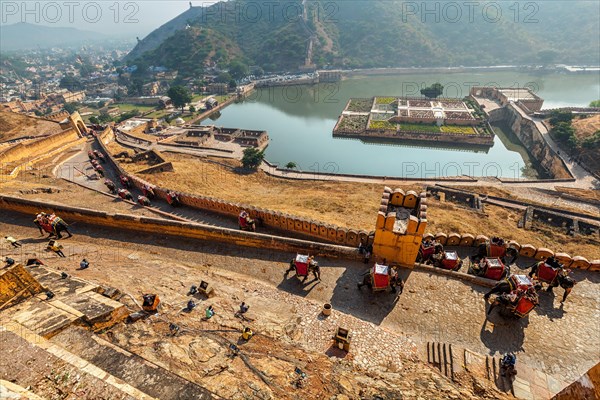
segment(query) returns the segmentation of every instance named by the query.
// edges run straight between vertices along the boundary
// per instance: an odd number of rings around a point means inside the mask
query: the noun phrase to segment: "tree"
[[[245,77],[249,74],[249,69],[247,65],[239,61],[232,61],[229,65],[229,73],[234,79],[238,79],[238,80]]]
[[[229,88],[231,89],[235,89],[237,86],[237,84],[235,80],[233,79],[231,79],[228,84]]]
[[[112,117],[107,113],[101,113],[98,119],[100,123],[107,123],[113,121]]]
[[[256,169],[262,162],[264,158],[264,151],[265,150],[261,151],[256,148],[252,147],[247,147],[243,152],[243,156],[241,162],[244,168],[249,169]]]
[[[192,101],[192,96],[190,92],[187,87],[181,86],[172,86],[168,91],[168,95],[172,102],[175,107],[181,108],[182,112],[186,104]]]
[[[600,100],[597,100],[590,102],[589,107],[591,107],[600,108]]]
[[[421,90],[420,93],[428,98],[436,98],[440,96],[443,92],[444,86],[439,83],[434,83],[434,84]]]
[[[589,150],[600,148],[600,130],[594,133],[594,135],[588,137],[582,140],[581,145],[582,147],[586,149],[591,149]]]
[[[75,103],[66,103],[63,107],[69,114],[73,114],[76,110],[77,112],[77,104]]]
[[[99,119],[95,116],[91,116],[89,119],[89,121],[90,123],[95,125],[99,125],[100,123]]]
[[[557,139],[561,141],[566,141],[573,137],[574,137],[575,129],[571,126],[570,122],[560,122],[555,125],[553,125],[552,132]]]
[[[100,101],[98,104],[98,108],[102,108],[105,107],[106,103],[105,101]]]
[[[550,117],[551,115],[550,122],[552,126],[553,126],[557,125],[562,122],[567,122],[570,124],[573,118],[573,114],[569,111],[556,110],[551,112]]]
[[[295,162],[291,161],[289,162],[285,165],[286,170],[287,169],[293,169],[297,167],[297,164]]]
[[[196,108],[194,106],[190,106],[189,109],[190,112],[192,113],[196,112]]]
[[[118,116],[117,121],[117,122],[121,122],[134,117],[140,114],[139,109],[133,109],[133,110],[126,112]]]
[[[228,72],[221,72],[215,79],[215,81],[219,83],[226,83],[230,82],[233,78]]]

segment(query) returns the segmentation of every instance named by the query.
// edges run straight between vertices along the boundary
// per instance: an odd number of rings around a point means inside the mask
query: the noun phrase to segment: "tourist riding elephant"
[[[484,242],[477,246],[477,251],[471,258],[474,263],[476,263],[481,259],[487,257],[499,257],[504,264],[509,265],[514,263],[518,257],[519,253],[517,249],[508,245],[502,238],[495,237],[488,241]]]
[[[58,239],[62,238],[61,232],[66,232],[69,237],[73,236],[68,229],[68,225],[65,221],[53,214],[49,215],[41,213],[36,216],[34,223],[40,231],[41,236],[45,232],[49,234],[48,237],[54,236]]]
[[[256,222],[249,215],[246,211],[242,211],[239,215],[238,220],[238,224],[240,229],[242,230],[255,232],[256,230]]]
[[[552,257],[550,257],[545,261],[541,261],[533,265],[529,275],[531,277],[535,277],[539,282],[548,284],[546,291],[548,292],[552,292],[553,288],[560,286],[565,290],[561,303],[563,303],[577,282],[577,281],[569,276],[570,270],[563,268],[565,267]]]
[[[443,245],[436,241],[430,240],[422,242],[419,250],[416,261],[417,263],[430,264],[432,261],[432,257],[437,254],[443,253]]]
[[[155,194],[153,189],[150,185],[146,184],[145,184],[142,189],[142,191],[145,197],[146,197],[149,199],[153,199],[155,198]]]

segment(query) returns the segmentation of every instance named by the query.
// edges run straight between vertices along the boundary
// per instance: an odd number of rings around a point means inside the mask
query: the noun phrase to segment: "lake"
[[[507,127],[495,127],[496,137],[492,148],[464,148],[448,145],[436,146],[406,142],[381,143],[332,137],[332,131],[349,98],[380,96],[418,96],[421,88],[440,81],[445,87],[443,96],[461,98],[468,95],[472,86],[529,87],[545,100],[544,108],[568,106],[587,106],[589,102],[600,98],[600,74],[566,74],[552,73],[540,75],[505,71],[499,72],[432,74],[405,74],[393,76],[376,76],[354,77],[337,83],[308,86],[291,86],[259,89],[243,102],[230,105],[211,119],[203,120],[204,124],[268,131],[271,140],[266,152],[266,159],[282,166],[292,161],[303,171],[375,175],[391,177],[421,178],[464,175],[513,178],[536,177],[536,172],[526,151]]]

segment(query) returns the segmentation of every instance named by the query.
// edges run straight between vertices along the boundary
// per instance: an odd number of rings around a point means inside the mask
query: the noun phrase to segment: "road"
[[[108,189],[104,183],[104,179],[106,178],[112,180],[120,189],[120,180],[117,171],[110,167],[108,163],[101,164],[105,170],[105,178],[98,179],[94,179],[96,174],[92,166],[87,154],[89,150],[96,150],[101,151],[100,147],[93,141],[88,141],[77,154],[65,161],[54,169],[54,174],[56,177],[63,178],[87,188],[105,193],[110,194]],[[223,227],[231,229],[239,229],[237,218],[204,211],[183,206],[175,208],[164,201],[160,199],[152,199],[150,209],[155,210],[172,215],[180,219],[203,224]],[[278,236],[284,235],[290,237],[289,231],[284,232],[273,228],[258,226],[257,231]],[[136,201],[141,192],[135,188],[129,189]],[[312,237],[308,237],[298,234],[290,236],[301,239],[308,239],[315,241]]]

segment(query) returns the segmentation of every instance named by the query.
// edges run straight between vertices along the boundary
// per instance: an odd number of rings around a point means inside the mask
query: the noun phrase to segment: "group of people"
[[[526,299],[532,308],[539,304],[539,300],[538,291],[542,289],[545,282],[548,285],[547,292],[551,292],[554,287],[561,285],[565,290],[561,303],[563,304],[576,282],[574,279],[568,276],[570,271],[563,266],[558,260],[553,257],[549,257],[545,260],[537,263],[533,265],[527,277],[518,275],[512,275],[499,282],[489,291],[483,296],[486,301],[493,295],[497,295],[488,311],[488,315],[495,305],[501,305],[514,310],[522,299]],[[525,285],[520,285],[516,282],[526,280],[529,278]],[[543,272],[539,271],[544,268]]]
[[[119,178],[122,188],[117,188],[116,184],[111,179],[105,179],[104,182],[110,192],[117,195],[124,200],[134,201],[134,197],[129,190],[132,186],[131,182],[127,176],[121,175]],[[142,188],[143,194],[137,196],[137,202],[143,206],[151,206],[151,199],[155,198],[154,188],[148,184],[144,184]],[[178,206],[180,203],[178,195],[174,191],[169,191],[167,194],[167,202],[173,206]]]

